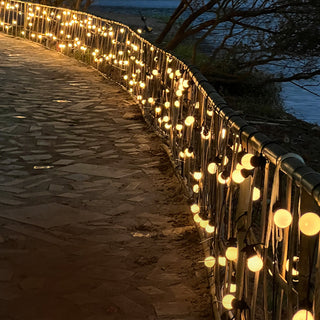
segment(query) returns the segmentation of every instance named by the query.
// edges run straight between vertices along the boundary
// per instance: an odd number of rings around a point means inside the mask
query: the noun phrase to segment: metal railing
[[[139,103],[145,117],[168,141],[176,167],[190,192],[193,202],[190,209],[206,243],[206,257],[203,262],[208,269],[212,286],[213,302],[215,318],[232,319],[307,319],[320,319],[320,257],[319,234],[320,175],[305,165],[301,157],[295,154],[289,153],[256,129],[250,126],[228,106],[196,68],[188,66],[169,53],[157,48],[127,26],[82,12],[25,2],[0,0],[0,30],[6,33],[25,38],[86,62],[124,86]]]

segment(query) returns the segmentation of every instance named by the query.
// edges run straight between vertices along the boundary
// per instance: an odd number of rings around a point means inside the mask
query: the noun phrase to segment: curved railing
[[[226,103],[196,68],[186,65],[175,57],[151,44],[125,25],[93,16],[86,13],[18,1],[1,1],[0,6],[0,31],[29,39],[90,64],[125,87],[139,103],[144,116],[166,138],[171,149],[173,160],[193,199],[190,208],[203,236],[207,256],[203,262],[207,266],[212,286],[214,312],[217,319],[305,319],[320,318],[320,252],[319,241],[320,219],[319,215],[320,191],[320,175],[305,165],[300,156],[288,152],[244,121]]]

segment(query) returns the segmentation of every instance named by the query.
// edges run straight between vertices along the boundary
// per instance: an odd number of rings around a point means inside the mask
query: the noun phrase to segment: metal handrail
[[[191,210],[207,244],[212,264],[208,269],[212,274],[215,316],[224,315],[238,319],[275,319],[292,319],[292,315],[299,309],[311,310],[316,320],[320,318],[320,264],[319,233],[312,237],[306,236],[301,230],[301,216],[308,211],[316,212],[319,220],[320,188],[320,174],[306,166],[302,158],[296,154],[290,153],[246,122],[228,105],[196,67],[187,65],[169,53],[156,47],[124,24],[76,11],[20,1],[0,0],[0,31],[25,38],[88,63],[126,88],[140,105],[143,115],[166,140],[171,150],[174,162],[192,197]],[[276,205],[291,212],[292,222],[289,226],[279,227],[274,220]],[[235,177],[243,167],[239,166],[242,154],[252,154],[256,162],[255,167],[246,166],[246,176],[234,183]],[[262,271],[250,272],[247,266],[249,256],[255,253],[263,259]],[[237,260],[225,259],[225,252],[232,242],[236,245]],[[226,304],[224,299],[229,294],[234,295],[233,304]],[[236,284],[235,294],[230,289]]]

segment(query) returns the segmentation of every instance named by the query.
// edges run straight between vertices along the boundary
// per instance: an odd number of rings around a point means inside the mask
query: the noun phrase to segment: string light
[[[298,311],[294,314],[294,315],[292,319],[293,320],[314,320],[314,318],[311,312],[307,310],[303,309]]]
[[[206,227],[205,229],[207,233],[211,234],[212,233],[215,231],[215,226],[211,225],[210,221],[209,223]]]
[[[274,222],[278,228],[286,228],[291,224],[292,220],[292,216],[290,212],[288,210],[284,209],[278,209],[274,214]]]
[[[208,172],[211,174],[215,174],[217,170],[217,166],[216,163],[212,162],[210,164],[209,162],[208,168]]]
[[[299,228],[302,233],[308,236],[313,236],[320,232],[320,218],[317,214],[310,212],[309,212],[302,215],[299,220]]]
[[[190,126],[194,123],[195,119],[193,116],[188,116],[185,120],[185,122],[186,126]]]
[[[191,212],[195,214],[200,212],[200,209],[198,205],[196,204],[192,204],[190,210],[191,208]]]
[[[209,256],[205,258],[204,263],[206,267],[211,268],[215,265],[216,260],[213,256]]]
[[[212,241],[221,241],[220,226],[217,230],[214,225],[215,216],[211,211],[207,216],[200,212],[200,205],[207,210],[216,210],[216,200],[206,198],[208,185],[216,186],[216,182],[226,186],[230,181],[230,175],[234,183],[242,183],[246,178],[244,169],[251,171],[259,166],[264,158],[248,153],[242,154],[241,160],[230,165],[229,161],[233,160],[236,153],[243,153],[241,143],[231,141],[240,141],[240,137],[235,135],[226,127],[221,129],[216,142],[216,119],[205,116],[213,117],[215,110],[219,110],[209,98],[207,104],[201,95],[194,94],[193,79],[183,64],[176,64],[176,59],[167,53],[164,61],[161,55],[160,50],[143,42],[142,38],[128,28],[103,22],[104,26],[91,17],[82,18],[82,14],[65,9],[54,9],[39,5],[27,4],[24,30],[19,29],[20,18],[16,15],[6,15],[12,20],[0,22],[1,30],[12,33],[17,29],[16,33],[38,42],[49,43],[62,53],[79,53],[83,59],[90,59],[91,63],[96,62],[96,67],[103,63],[113,66],[120,71],[121,82],[138,101],[148,109],[163,132],[163,128],[170,131],[165,135],[174,134],[177,139],[172,141],[178,145],[178,161],[185,176],[194,178],[191,183],[198,182],[191,187],[198,204],[192,204],[190,208],[194,219],[209,234],[219,231]],[[315,213],[309,212],[302,215],[299,220],[299,228],[302,233],[309,236],[317,235],[320,230],[320,217]],[[279,228],[287,228],[292,222],[292,216],[290,212],[282,208],[274,212],[274,223]],[[226,266],[226,258],[230,261],[237,261],[238,255],[237,245],[228,243],[225,253],[225,257],[219,256],[217,260],[220,266]],[[257,252],[251,255],[247,255],[247,267],[254,272],[259,272],[263,267],[263,261]],[[203,159],[198,150],[214,142],[214,157],[217,153],[221,159],[207,162],[207,158]],[[302,309],[295,313],[292,320],[313,320],[312,312]],[[232,310],[235,298],[232,294],[228,294],[223,297],[222,302],[223,307],[228,310]],[[11,10],[19,10],[19,4],[2,2],[1,13]],[[292,276],[298,276],[299,272],[296,267],[299,257],[292,257]],[[216,257],[210,256],[204,260],[205,266],[212,268],[216,261]],[[259,188],[253,187],[252,201],[260,200],[261,192]],[[151,90],[153,84],[161,86],[162,96]],[[95,49],[93,45],[99,44],[99,36],[108,46]],[[153,51],[151,59],[151,67],[144,58]],[[228,190],[229,196],[234,196],[233,189],[239,190],[232,185]],[[236,286],[231,282],[229,292],[234,292]],[[212,157],[211,151],[207,149],[204,157]],[[230,168],[237,162],[236,169],[231,173]],[[41,32],[39,21],[43,24],[45,32]],[[227,153],[231,160],[224,154],[231,149],[232,157]],[[160,61],[166,63],[167,69],[161,67]],[[286,263],[287,273],[289,270],[289,259]],[[222,190],[221,194],[228,193],[222,188],[218,188]],[[142,34],[142,29],[137,29],[138,34]],[[200,101],[195,102],[193,96],[197,97]],[[202,167],[202,171],[197,167],[200,163]],[[221,150],[226,144],[228,149]],[[72,27],[79,28],[79,33]],[[202,141],[198,144],[200,136]],[[215,176],[218,171],[223,171]],[[224,284],[228,289],[228,283]],[[160,74],[165,71],[165,75]],[[192,90],[188,89],[192,85]]]
[[[195,193],[199,193],[200,188],[198,184],[195,184],[193,187],[193,192]]]
[[[245,169],[250,170],[254,169],[254,165],[253,167],[251,163],[251,159],[252,159],[254,155],[248,153],[243,156],[241,160],[241,164]]]
[[[224,296],[222,300],[222,304],[224,308],[228,310],[232,310],[233,308],[233,302],[235,299],[234,295],[230,294],[228,294]]]
[[[193,175],[194,179],[199,181],[202,177],[202,173],[199,171],[197,171],[193,173]]]
[[[256,254],[247,259],[247,265],[249,270],[253,272],[257,272],[261,270],[263,267],[263,260]]]

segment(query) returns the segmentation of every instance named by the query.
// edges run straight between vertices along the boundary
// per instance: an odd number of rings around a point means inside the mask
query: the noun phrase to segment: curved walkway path
[[[0,285],[0,320],[79,320],[126,319],[130,320],[173,319],[211,319],[205,268],[198,261],[203,259],[197,233],[190,219],[188,207],[166,155],[161,149],[161,141],[148,128],[141,117],[138,108],[128,94],[115,84],[102,78],[96,71],[73,60],[32,43],[0,34]]]

